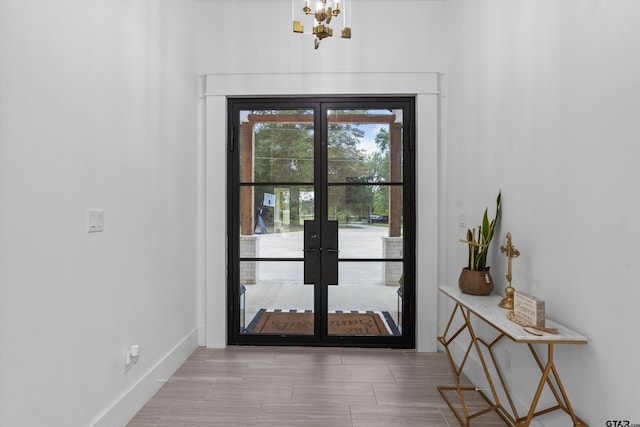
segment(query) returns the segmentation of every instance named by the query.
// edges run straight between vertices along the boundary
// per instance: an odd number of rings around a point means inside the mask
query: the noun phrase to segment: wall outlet
[[[458,226],[461,228],[466,228],[467,224],[467,220],[466,215],[465,213],[459,213],[458,218]]]
[[[104,232],[104,210],[100,209],[88,209],[87,228],[87,233]]]
[[[124,361],[124,373],[127,373],[132,366],[137,363],[139,356],[139,351],[140,345],[131,345],[125,354]]]

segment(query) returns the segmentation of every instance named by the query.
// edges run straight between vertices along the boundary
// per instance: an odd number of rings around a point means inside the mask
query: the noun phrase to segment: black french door
[[[230,344],[359,346],[414,348],[415,343],[414,318],[415,270],[414,99],[410,97],[340,98],[241,98],[228,100],[228,293],[228,340]]]

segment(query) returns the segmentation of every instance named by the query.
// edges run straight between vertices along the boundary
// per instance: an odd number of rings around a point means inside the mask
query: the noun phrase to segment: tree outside
[[[383,216],[388,214],[388,187],[380,184],[389,181],[389,131],[387,125],[379,125],[329,122],[328,139],[328,161],[329,203],[328,210],[329,218],[344,224],[351,222],[366,222],[374,215]],[[286,214],[292,230],[301,227],[305,219],[313,219],[313,188],[308,185],[283,185],[287,183],[312,183],[314,176],[313,123],[256,123],[252,130],[254,134],[254,182],[264,184],[256,187],[254,195],[256,209],[263,207],[264,194],[280,194],[275,203],[280,203],[279,211],[281,216]],[[261,109],[250,114],[308,115],[310,120],[313,113],[309,111],[293,110],[266,111]],[[261,211],[266,224],[278,222],[278,218],[273,218],[274,209],[265,208]],[[341,111],[350,114],[366,114],[366,111]],[[373,141],[365,141],[366,136],[370,137],[373,131]],[[337,183],[349,185],[330,185]]]

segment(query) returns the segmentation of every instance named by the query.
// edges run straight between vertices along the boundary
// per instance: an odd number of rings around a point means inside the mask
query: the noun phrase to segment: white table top
[[[587,338],[580,334],[552,321],[547,318],[545,326],[549,328],[558,328],[558,334],[553,334],[544,332],[540,332],[542,336],[533,335],[525,331],[522,326],[515,323],[507,318],[508,310],[501,308],[498,303],[503,299],[500,295],[493,294],[486,296],[476,296],[463,293],[457,286],[439,286],[440,291],[467,308],[476,315],[516,342],[531,343],[548,343],[587,344]]]

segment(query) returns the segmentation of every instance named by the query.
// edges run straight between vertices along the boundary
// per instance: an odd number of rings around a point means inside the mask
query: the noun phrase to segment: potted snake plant
[[[490,267],[486,266],[487,260],[487,256],[496,225],[499,219],[501,208],[501,192],[499,192],[496,202],[496,210],[494,218],[490,221],[488,215],[488,207],[484,212],[482,224],[475,228],[467,230],[466,239],[459,240],[468,245],[468,263],[467,267],[463,268],[459,278],[459,286],[462,292],[475,295],[488,295],[492,293],[494,287],[492,278],[490,272]]]

